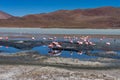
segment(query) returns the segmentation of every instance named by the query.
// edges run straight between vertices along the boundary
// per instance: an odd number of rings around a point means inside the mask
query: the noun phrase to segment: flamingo
[[[9,48],[7,45],[6,48]]]
[[[100,38],[101,42],[103,39],[104,38]]]
[[[86,45],[90,44],[88,43],[90,42],[85,42]]]
[[[59,44],[61,43],[56,42],[52,42],[56,47],[60,48],[63,47]]]
[[[46,40],[45,36],[44,38],[43,36],[43,40]]]
[[[56,37],[55,35],[54,39],[58,38]]]
[[[54,46],[52,43],[48,45],[49,48],[53,48]]]
[[[32,40],[35,40],[35,37],[32,37]]]
[[[63,47],[60,45],[59,45],[55,45],[59,48]]]
[[[106,42],[106,45],[111,45],[111,43],[110,42]]]
[[[61,51],[57,50],[53,50],[55,51],[49,51],[48,53],[52,56],[57,56],[61,55]]]
[[[47,39],[52,40],[54,39],[50,37]]]
[[[79,51],[78,54],[81,55],[84,53],[81,51]]]
[[[91,42],[88,43],[91,45],[97,45],[95,43]]]
[[[64,35],[64,39],[67,39],[69,37],[65,36]]]
[[[2,38],[4,37],[0,37],[0,40],[4,39]]]
[[[6,40],[8,40],[8,37],[5,37]]]
[[[53,44],[58,45],[59,43],[54,41],[53,43],[52,41]]]
[[[50,48],[53,48],[54,46],[60,48],[62,47],[59,42],[54,42],[56,41],[53,42],[47,46]]]
[[[80,45],[84,43],[80,41],[79,41],[76,42]]]
[[[73,40],[69,40],[71,44],[72,42],[73,44]]]

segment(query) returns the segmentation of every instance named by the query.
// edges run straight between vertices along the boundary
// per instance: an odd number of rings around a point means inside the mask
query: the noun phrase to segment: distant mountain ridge
[[[14,27],[33,27],[50,28],[120,28],[120,8],[112,7],[100,7],[102,8],[87,9],[83,9],[67,10],[59,10],[54,12],[38,14],[34,14],[28,15],[21,17],[9,17],[3,20],[0,20],[0,26],[5,26],[9,27],[7,26]]]
[[[12,15],[10,15],[4,12],[0,11],[0,19],[7,19],[12,17]]]

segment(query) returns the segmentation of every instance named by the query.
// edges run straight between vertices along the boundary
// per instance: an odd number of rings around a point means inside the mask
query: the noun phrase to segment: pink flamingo
[[[111,43],[110,42],[106,42],[106,45],[111,45]]]
[[[4,38],[7,40],[10,38],[6,37]]]
[[[78,54],[81,55],[84,53],[81,51],[79,51]]]
[[[32,40],[35,40],[35,37],[32,37]]]
[[[4,39],[2,38],[4,37],[0,37],[0,40]]]

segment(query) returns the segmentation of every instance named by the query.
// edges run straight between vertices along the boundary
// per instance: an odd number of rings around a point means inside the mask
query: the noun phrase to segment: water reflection
[[[39,51],[38,52],[43,55],[48,55],[48,53],[50,49],[50,48],[47,47],[49,46],[44,46],[46,45],[42,46],[35,47],[31,50]]]
[[[4,46],[0,46],[0,52],[1,52],[14,53],[21,51],[20,50],[13,47]]]
[[[84,52],[81,54],[77,52],[73,51],[58,50],[53,50],[49,48],[50,47],[43,45],[45,46],[34,47],[32,50],[38,51],[41,55],[54,56],[56,56],[68,58],[72,58],[83,59],[88,59],[97,58],[100,56],[90,56],[85,54],[85,52]],[[20,50],[12,47],[8,47],[2,46],[1,48],[0,46],[0,51],[3,52],[12,54],[18,52],[22,50]],[[106,51],[100,50],[94,50],[90,52],[92,53],[90,54],[103,53]],[[114,51],[114,53],[120,54],[120,51]],[[108,52],[105,53],[109,54],[108,53]]]
[[[43,55],[56,56],[68,58],[72,58],[85,59],[96,58],[98,57],[92,56],[94,57],[86,55],[85,54],[81,54],[81,55],[76,52],[72,51],[56,50],[53,50],[49,48],[47,47],[49,46],[38,46],[40,47],[36,47],[32,49],[35,50],[39,52],[41,52],[39,53]]]
[[[89,52],[90,54],[96,54],[96,53],[106,53],[106,51],[110,51],[111,50],[111,51],[115,51],[113,53],[115,52],[115,54],[117,53],[117,54],[120,53],[119,49],[120,50],[120,45],[119,44],[120,44],[120,41],[119,38],[108,38],[103,36],[103,37],[100,37],[98,38],[98,37],[91,37],[91,36],[79,36],[79,37],[76,37],[76,36],[67,36],[66,35],[61,37],[52,36],[52,37],[48,36],[45,37],[46,36],[38,37],[38,35],[37,36],[32,36],[33,37],[29,36],[26,38],[29,39],[30,38],[30,40],[26,40],[26,39],[25,40],[22,40],[22,39],[25,39],[23,38],[21,39],[20,37],[20,40],[16,40],[18,37],[17,38],[14,38],[16,41],[12,41],[11,38],[9,37],[9,40],[8,40],[8,37],[7,40],[6,40],[6,38],[1,38],[1,45],[3,44],[4,46],[0,46],[0,52],[9,52],[9,53],[15,53],[22,50],[16,49],[17,47],[16,46],[18,45],[18,46],[21,46],[20,49],[23,47],[25,48],[28,47],[28,49],[31,49],[32,48],[32,50],[38,51],[41,55],[49,55],[49,56],[60,56],[60,57],[79,58],[79,59],[83,59],[83,58],[89,59],[89,58],[96,58],[100,56],[91,56],[89,55]],[[2,43],[2,41],[4,42],[4,41],[9,41],[4,43]],[[11,43],[14,47],[8,47],[11,46]],[[42,43],[43,46],[41,46],[41,44],[38,43]],[[27,46],[23,45],[26,44]],[[27,44],[30,44],[30,45],[27,45]],[[6,46],[6,45],[9,45],[9,46]],[[38,47],[35,47],[35,46],[38,46]],[[6,44],[5,46],[4,44]],[[14,48],[15,46],[16,48]],[[33,44],[30,43],[33,43]],[[39,40],[39,39],[41,39]],[[27,41],[29,41],[27,42]],[[33,45],[34,44],[34,46]],[[99,54],[99,55],[101,55]],[[40,36],[40,35],[39,35]],[[15,44],[15,45],[14,45]],[[31,47],[32,46],[32,47]],[[29,48],[30,47],[30,48]],[[34,47],[34,48],[33,48]],[[106,55],[106,54],[105,55]]]

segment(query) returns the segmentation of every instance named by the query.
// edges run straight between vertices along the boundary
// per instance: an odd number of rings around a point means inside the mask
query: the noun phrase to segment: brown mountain
[[[4,12],[0,11],[0,19],[7,19],[12,17],[12,16]]]
[[[120,28],[120,8],[110,7],[100,7],[102,8],[88,9],[84,9],[68,10],[61,10],[49,13],[37,14],[28,15],[18,18],[14,17],[4,20],[0,20],[0,26],[5,26],[22,27],[39,27],[52,28],[50,27],[57,28],[55,27],[60,28]]]

